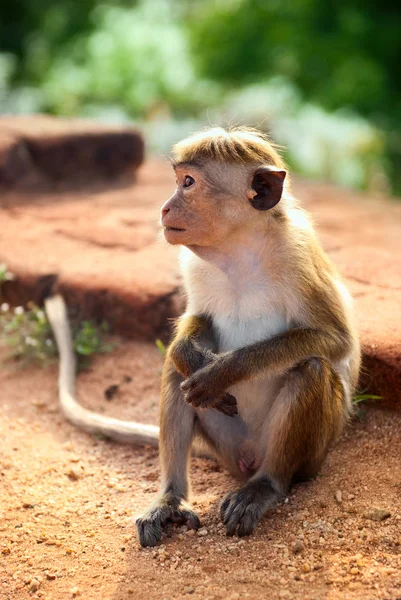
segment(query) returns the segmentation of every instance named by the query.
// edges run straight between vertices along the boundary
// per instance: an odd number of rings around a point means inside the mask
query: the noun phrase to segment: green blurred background
[[[388,0],[208,0],[56,0],[3,0],[0,5],[0,113],[24,113],[45,112],[57,115],[90,117],[113,123],[136,122],[144,129],[150,146],[156,152],[166,152],[174,141],[205,124],[250,124],[270,132],[275,141],[285,146],[286,159],[292,168],[304,175],[375,192],[401,195],[401,2]]]

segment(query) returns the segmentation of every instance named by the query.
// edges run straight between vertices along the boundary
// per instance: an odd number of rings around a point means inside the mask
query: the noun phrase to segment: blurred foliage
[[[29,112],[42,111],[63,115],[82,115],[116,121],[140,119],[159,151],[168,143],[189,132],[184,123],[194,129],[208,122],[246,122],[269,129],[277,141],[288,146],[287,158],[291,166],[309,175],[318,174],[330,180],[385,192],[389,178],[394,190],[401,192],[401,9],[399,2],[312,0],[159,0],[60,0],[56,3],[45,0],[17,0],[0,3],[0,112]]]
[[[231,86],[236,86],[280,75],[286,78],[299,89],[305,98],[329,110],[346,108],[368,118],[386,133],[385,142],[390,176],[397,191],[401,193],[401,7],[399,1],[349,0],[271,0],[236,0],[219,2],[205,0],[196,2],[197,9],[188,14],[192,54],[200,74]]]
[[[9,357],[19,361],[20,366],[25,366],[33,364],[43,366],[54,359],[57,355],[57,348],[50,324],[44,311],[33,303],[29,303],[26,310],[20,306],[13,309],[6,303],[0,305],[0,342],[10,349]],[[108,330],[107,324],[103,323],[99,326],[91,321],[82,321],[73,325],[72,331],[74,348],[78,359],[78,369],[88,367],[88,360],[93,354],[108,352],[113,349],[112,345],[105,343],[104,336]]]
[[[348,106],[367,116],[382,112],[382,119],[401,121],[401,8],[399,2],[367,0],[327,0],[323,2],[319,0],[237,0],[219,3],[206,1],[197,3],[197,10],[188,17],[191,34],[190,39],[194,58],[201,74],[232,85],[244,84],[269,77],[273,74],[285,76],[312,100],[329,109]]]

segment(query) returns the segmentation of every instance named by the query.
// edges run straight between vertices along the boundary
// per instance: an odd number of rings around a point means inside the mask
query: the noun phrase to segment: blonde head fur
[[[176,144],[173,148],[173,161],[177,163],[191,163],[201,160],[211,160],[227,163],[272,165],[285,170],[285,165],[275,146],[266,135],[256,129],[245,127],[237,127],[226,129],[219,127],[212,127],[194,134]]]

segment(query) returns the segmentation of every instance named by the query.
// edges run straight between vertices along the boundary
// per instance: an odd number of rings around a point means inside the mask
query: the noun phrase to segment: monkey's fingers
[[[197,385],[197,381],[194,374],[186,379],[185,380],[185,381],[180,384],[180,387],[183,392],[188,392],[192,389]]]
[[[220,387],[216,388],[205,376],[199,376],[197,373],[186,380],[181,384],[181,388],[185,396],[185,400],[195,408],[208,408],[216,406],[216,398],[221,398],[224,392]]]
[[[235,397],[227,392],[226,392],[219,402],[214,408],[220,412],[228,416],[235,416],[238,412],[237,401]]]

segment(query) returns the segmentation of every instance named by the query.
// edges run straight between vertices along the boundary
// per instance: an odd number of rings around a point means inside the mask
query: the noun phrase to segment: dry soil
[[[401,599],[401,518],[400,503],[401,481],[401,415],[374,409],[364,410],[348,427],[331,453],[318,479],[295,487],[285,502],[265,518],[254,535],[248,539],[227,538],[218,516],[218,504],[225,492],[237,484],[215,461],[192,458],[193,502],[201,517],[203,528],[197,533],[181,528],[172,530],[159,547],[152,549],[139,548],[132,519],[148,505],[158,488],[159,471],[157,452],[153,449],[122,446],[94,438],[75,429],[62,418],[57,405],[57,367],[19,369],[3,360],[0,375],[1,494],[0,501],[0,598],[6,600],[39,598],[43,600],[86,599],[90,600],[169,599],[273,599],[290,598],[306,600],[337,599],[368,600]],[[84,405],[123,418],[156,422],[161,357],[154,345],[120,341],[112,354],[96,358],[89,370],[79,376],[79,392]],[[103,392],[112,384],[120,385],[114,397],[107,401]]]

